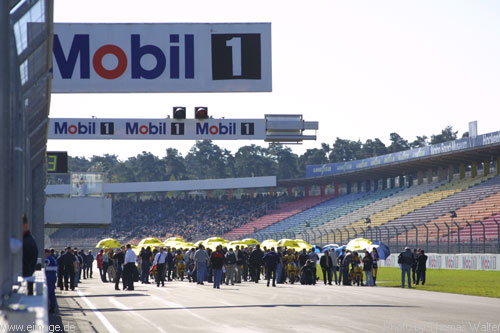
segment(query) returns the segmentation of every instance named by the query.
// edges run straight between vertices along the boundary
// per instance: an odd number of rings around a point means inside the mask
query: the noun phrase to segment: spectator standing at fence
[[[417,261],[418,253],[417,249],[414,249],[412,255],[414,260],[411,268],[412,274],[412,278],[413,284],[416,284],[417,276],[416,272],[417,266]]]
[[[401,271],[401,284],[403,289],[405,286],[405,275],[407,275],[408,288],[411,288],[411,275],[410,277],[411,270],[412,264],[413,266],[414,259],[413,255],[409,247],[406,247],[404,251],[399,254],[398,259],[398,264],[400,265]]]
[[[417,286],[421,280],[423,286],[424,284],[425,286],[426,276],[426,263],[428,258],[425,254],[423,249],[421,249],[417,258],[417,269],[416,267],[417,279],[416,284]]]
[[[374,286],[373,275],[372,276],[373,262],[373,258],[369,251],[365,251],[365,255],[363,258],[363,270],[365,273],[366,285],[369,286]]]
[[[373,285],[376,286],[376,282],[378,271],[378,262],[380,259],[379,257],[377,248],[374,247],[372,251],[372,257],[373,261],[372,270],[373,281]]]

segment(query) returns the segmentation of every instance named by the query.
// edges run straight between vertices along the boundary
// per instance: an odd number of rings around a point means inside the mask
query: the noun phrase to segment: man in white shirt
[[[163,247],[162,248],[161,246],[159,251],[156,255],[153,262],[153,268],[156,264],[157,266],[157,270],[156,279],[157,287],[159,287],[161,281],[162,286],[164,286],[165,278],[165,272],[166,254]]]
[[[123,277],[124,281],[125,279],[125,287],[130,291],[134,290],[134,275],[137,270],[135,263],[137,259],[137,257],[133,251],[132,252],[131,245],[127,243],[127,250],[125,254],[124,264]]]

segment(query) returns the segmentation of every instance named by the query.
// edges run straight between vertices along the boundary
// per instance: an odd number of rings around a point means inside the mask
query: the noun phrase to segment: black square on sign
[[[261,36],[257,33],[249,33],[247,34],[212,34],[212,80],[252,79],[261,80]]]
[[[171,125],[171,135],[184,135],[184,123],[176,122],[172,122]]]
[[[100,125],[100,134],[103,135],[113,135],[114,133],[114,123],[112,122],[101,122]]]
[[[254,123],[241,123],[241,135],[254,135]]]

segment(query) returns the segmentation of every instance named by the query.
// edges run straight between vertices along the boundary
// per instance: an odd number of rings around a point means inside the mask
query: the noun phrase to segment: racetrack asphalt
[[[67,332],[226,332],[371,332],[479,332],[483,329],[490,331],[500,330],[500,299],[423,291],[416,289],[407,289],[382,287],[326,286],[321,282],[314,286],[282,284],[275,287],[266,287],[264,280],[257,284],[250,282],[232,285],[222,285],[220,289],[214,289],[211,284],[199,285],[185,281],[166,282],[165,287],[158,287],[154,284],[135,283],[135,291],[115,291],[113,283],[103,283],[97,278],[82,280],[77,291],[56,291],[59,304],[60,322],[67,327]]]

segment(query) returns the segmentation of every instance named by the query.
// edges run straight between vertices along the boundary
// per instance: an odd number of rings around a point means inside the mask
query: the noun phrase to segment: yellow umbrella
[[[185,240],[181,237],[170,237],[163,242],[165,243],[169,241],[174,241],[183,242],[184,244]]]
[[[228,241],[221,237],[212,237],[208,238],[204,241],[208,243],[209,242],[226,242]]]
[[[138,245],[138,247],[151,246],[153,247],[158,246],[162,246],[164,245],[162,241],[157,238],[151,237],[147,238],[145,238],[140,241]]]
[[[361,251],[365,250],[370,247],[371,244],[372,246],[372,242],[370,240],[362,238],[357,238],[352,240],[347,244],[346,249],[347,249],[351,251]]]
[[[300,248],[305,248],[307,250],[311,249],[312,247],[310,244],[301,239],[296,239],[295,241],[297,242]]]
[[[180,241],[176,241],[170,240],[172,241],[166,241],[164,242],[165,246],[167,246],[173,248],[179,249],[184,248],[186,247],[186,243]]]
[[[263,247],[269,248],[273,247],[276,247],[278,242],[276,240],[272,239],[268,239],[266,240],[265,240],[260,244],[262,248]]]
[[[120,248],[121,246],[121,245],[116,239],[110,238],[105,238],[107,239],[103,239],[97,243],[96,248],[103,248],[107,249],[112,248]]]
[[[280,239],[277,244],[277,246],[287,247],[288,248],[292,247],[297,249],[298,247],[299,249],[301,248],[297,242],[295,240],[291,239]]]
[[[191,242],[187,242],[186,244],[185,242],[185,248],[192,248],[197,246],[195,244]]]
[[[246,238],[241,241],[247,245],[256,245],[261,244],[258,241],[252,238]]]

